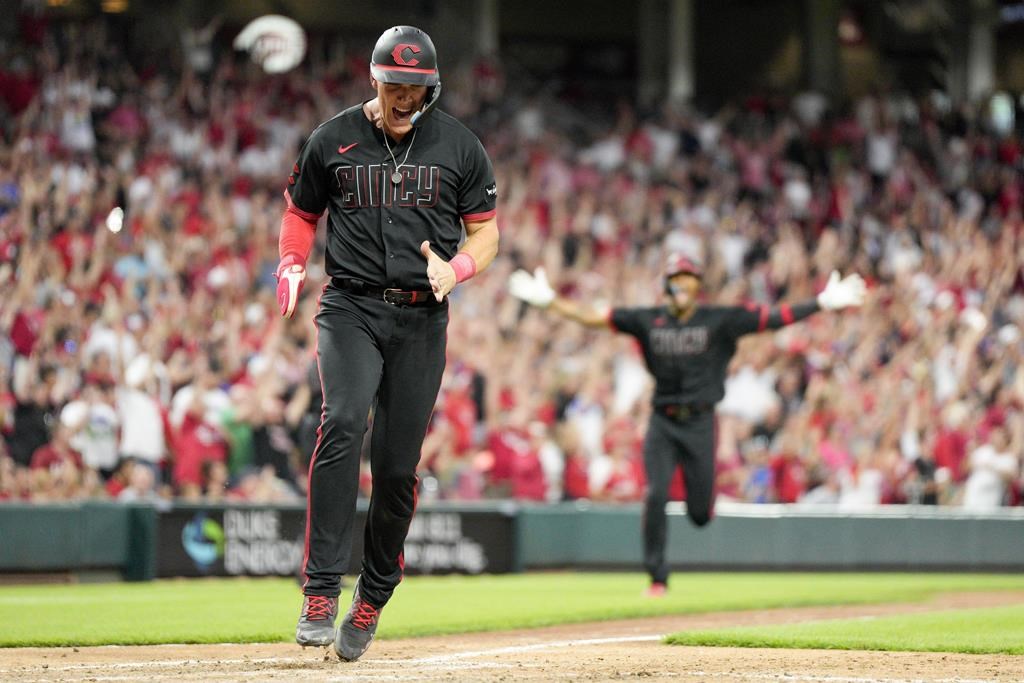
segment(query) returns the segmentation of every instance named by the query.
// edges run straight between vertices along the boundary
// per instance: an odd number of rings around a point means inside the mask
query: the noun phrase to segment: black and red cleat
[[[654,581],[645,592],[645,596],[651,598],[660,598],[665,596],[667,592],[667,587],[666,583]]]
[[[301,613],[296,630],[296,642],[304,647],[309,646],[327,646],[335,639],[335,631],[334,624],[338,609],[338,598],[325,596],[305,596]]]
[[[354,588],[352,605],[347,613],[343,618],[337,632],[335,640],[335,649],[339,658],[346,661],[355,661],[368,649],[374,638],[379,619],[381,608],[372,605],[361,597],[358,579]]]

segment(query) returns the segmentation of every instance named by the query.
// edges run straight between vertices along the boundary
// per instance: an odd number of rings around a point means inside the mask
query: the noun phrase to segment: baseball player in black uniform
[[[319,216],[327,209],[326,271],[330,278],[322,293],[316,318],[318,363],[323,389],[322,419],[310,465],[302,611],[295,640],[302,645],[334,645],[338,656],[351,662],[363,654],[372,641],[380,614],[403,575],[403,547],[416,502],[416,466],[445,365],[449,294],[455,286],[488,266],[497,253],[496,190],[492,166],[478,138],[451,116],[434,109],[441,88],[435,48],[427,33],[407,25],[387,30],[374,46],[369,79],[377,97],[341,112],[315,129],[302,148],[285,191],[287,207],[282,220],[278,294],[282,315],[290,316],[295,308]],[[360,451],[371,407],[374,411],[370,450],[372,482],[361,571],[354,588],[351,608],[334,632],[341,576],[349,566],[358,487]]]
[[[672,253],[667,259],[664,282],[668,305],[646,308],[597,308],[556,296],[541,268],[532,275],[519,269],[509,280],[510,293],[522,300],[588,326],[607,327],[631,335],[640,343],[647,368],[656,381],[652,412],[643,448],[648,485],[644,505],[644,564],[652,580],[647,594],[658,597],[666,591],[669,571],[665,558],[667,527],[666,506],[671,478],[677,466],[682,466],[687,496],[687,515],[698,528],[711,520],[714,500],[715,448],[714,405],[722,399],[728,365],[736,350],[737,340],[743,335],[781,327],[805,318],[821,309],[834,310],[862,304],[865,292],[864,282],[856,273],[842,280],[833,272],[825,289],[813,300],[792,305],[737,307],[703,305],[697,302],[703,270],[694,260]]]

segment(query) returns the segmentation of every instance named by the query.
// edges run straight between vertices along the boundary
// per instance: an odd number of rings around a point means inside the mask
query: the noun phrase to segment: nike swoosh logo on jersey
[[[351,144],[347,146],[339,146],[338,151],[339,154],[343,154],[350,150],[358,144],[358,142]]]

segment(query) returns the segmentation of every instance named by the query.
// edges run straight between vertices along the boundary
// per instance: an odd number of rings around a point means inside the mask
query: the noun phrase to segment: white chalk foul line
[[[383,663],[389,661],[393,663],[400,661],[406,664],[419,665],[444,664],[451,661],[509,654],[514,654],[569,647],[608,644],[635,642],[645,642],[662,640],[663,635],[646,635],[642,636],[629,636],[555,641],[474,651],[460,652],[406,660],[372,660],[376,663]]]
[[[414,673],[401,671],[404,667],[390,666],[391,672],[360,669],[346,673],[346,667],[351,666],[338,661],[333,661],[337,668],[333,670],[319,668],[299,669],[291,668],[269,672],[269,676],[274,678],[286,675],[286,671],[294,671],[305,677],[314,673],[317,680],[341,683],[352,681],[398,681],[405,682],[417,680],[422,677]],[[193,680],[196,673],[200,673],[203,681],[209,682],[221,680],[236,681],[244,675],[246,679],[256,678],[261,680],[268,676],[268,672],[262,669],[217,672],[210,669],[199,672],[177,672],[177,677],[184,681]],[[464,662],[445,667],[444,671],[456,671],[508,669],[521,670],[524,665],[509,663],[487,662],[478,663]],[[118,675],[107,675],[97,674],[90,671],[84,680],[99,683],[110,683],[118,681],[140,681],[141,672],[131,672]],[[53,683],[54,678],[20,678],[18,683]],[[209,660],[211,664],[215,663],[219,665],[233,664],[236,660]],[[375,660],[392,664],[403,664],[406,660]],[[237,660],[244,663],[273,661],[269,659],[259,660]],[[146,663],[138,663],[137,669],[153,669]],[[104,665],[100,665],[93,668],[111,668]],[[158,672],[149,671],[147,675],[153,675]],[[541,666],[528,664],[527,668]],[[295,660],[283,660],[293,664]],[[51,668],[46,671],[56,671]]]
[[[470,659],[580,646],[622,643],[659,641],[666,636],[660,635],[646,635],[555,641],[524,645],[454,653],[407,660],[370,660],[378,664],[432,665],[446,667],[454,666],[454,662],[464,659]],[[779,674],[729,672],[728,676],[755,681],[772,681],[800,683],[998,683],[992,679],[971,679],[955,678],[933,679],[873,678],[838,676]],[[675,672],[671,675],[685,677],[713,678],[722,676],[724,672],[708,672],[697,670]],[[496,663],[486,663],[497,668]]]
[[[661,635],[558,641],[475,651],[460,652],[415,659],[383,659],[361,660],[367,664],[402,666],[411,665],[447,665],[448,662],[460,660],[581,645],[589,645],[660,640]],[[47,667],[48,672],[62,671],[67,672],[100,667],[118,670],[145,669],[158,669],[213,665],[276,664],[294,664],[304,660],[298,657],[250,657],[248,658],[216,659],[199,659],[195,658],[141,662],[118,662],[99,664],[75,664]],[[15,673],[12,669],[0,670],[4,673]],[[317,661],[310,659],[311,664]]]
[[[999,683],[994,679],[981,679],[947,678],[940,679],[926,678],[918,678],[910,679],[900,678],[854,677],[840,676],[781,674],[752,673],[736,672],[731,671],[727,673],[720,672],[690,671],[683,675],[711,678],[716,677],[740,678],[749,680],[806,683]]]
[[[267,658],[204,659],[186,659],[140,662],[98,662],[46,667],[45,672],[69,672],[88,669],[111,669],[118,670],[175,668],[191,666],[222,665],[295,663],[302,660],[291,657],[271,657]],[[0,673],[8,674],[21,672],[28,668],[37,668],[29,666],[22,666],[15,669],[0,669]]]

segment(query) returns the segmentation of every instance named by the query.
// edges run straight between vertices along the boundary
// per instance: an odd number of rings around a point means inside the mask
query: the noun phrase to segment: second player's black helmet
[[[685,273],[701,279],[703,278],[703,269],[700,263],[684,254],[678,252],[674,252],[667,255],[663,274],[666,281],[676,275]]]
[[[420,29],[410,26],[395,26],[382,33],[373,50],[370,65],[371,75],[379,82],[421,85],[432,87],[440,83],[436,51],[431,38]]]
[[[370,68],[371,74],[376,81],[386,83],[419,85],[428,86],[423,108],[413,114],[410,120],[414,126],[436,106],[441,92],[441,87],[436,50],[431,39],[424,31],[412,26],[395,26],[384,32],[377,41],[371,56]]]
[[[703,279],[703,268],[699,261],[691,258],[684,254],[677,252],[671,252],[666,258],[663,274],[664,289],[667,294],[671,295],[673,292],[670,282],[671,278],[677,275],[685,273],[693,276],[701,280]]]

